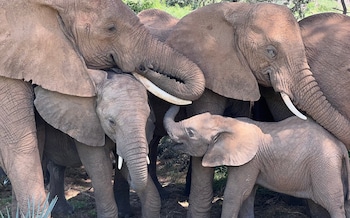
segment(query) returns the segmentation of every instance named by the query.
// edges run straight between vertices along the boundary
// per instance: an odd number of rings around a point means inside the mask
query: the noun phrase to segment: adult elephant
[[[249,4],[245,3],[231,3],[225,2],[206,6],[191,13],[180,20],[165,42],[191,59],[202,69],[206,79],[206,89],[203,95],[188,107],[189,116],[208,111],[214,114],[224,114],[226,98],[232,98],[247,101],[257,101],[260,97],[258,84],[268,87],[272,86],[275,91],[281,93],[287,102],[291,99],[299,109],[304,111],[349,146],[350,142],[350,121],[336,110],[332,104],[328,102],[315,80],[308,64],[299,26],[293,15],[287,7],[268,3]],[[212,180],[213,170],[202,167],[200,158],[193,158],[192,184],[190,196],[189,217],[209,217],[212,197]],[[290,105],[293,112],[296,108]]]
[[[71,166],[76,167],[83,164],[92,181],[98,217],[118,217],[117,212],[129,213],[119,209],[125,209],[118,203],[118,211],[114,197],[111,180],[112,176],[112,163],[110,159],[110,152],[112,151],[126,159],[126,165],[129,170],[127,177],[130,181],[132,187],[140,197],[142,202],[142,211],[143,217],[159,217],[160,211],[160,198],[151,178],[146,175],[147,183],[145,187],[141,186],[135,169],[144,167],[135,165],[140,165],[138,159],[142,159],[146,166],[148,151],[148,144],[152,136],[154,128],[154,117],[151,112],[148,102],[147,89],[131,75],[113,72],[94,71],[100,73],[92,75],[97,91],[97,96],[88,98],[84,97],[71,96],[46,90],[39,86],[35,88],[36,98],[34,102],[38,112],[44,119],[50,121],[56,128],[44,122],[40,122],[45,134],[45,140],[39,140],[39,144],[44,148],[44,157],[49,160],[50,182],[49,190],[52,196],[57,195],[59,198],[53,211],[54,214],[67,213],[72,209],[66,201],[64,195],[64,166]],[[89,144],[97,144],[102,142],[105,146],[89,146]],[[114,187],[128,184],[120,184],[115,180]],[[74,138],[69,136],[63,132],[70,133]],[[118,161],[119,168],[123,162]],[[116,169],[116,177],[120,170]],[[122,196],[114,196],[118,199]]]
[[[329,102],[344,116],[350,120],[350,87],[347,85],[350,84],[350,76],[349,72],[350,66],[350,62],[348,57],[350,54],[350,17],[336,13],[322,13],[307,17],[299,21],[301,32],[305,47],[307,59],[311,70],[320,88],[323,92]],[[268,88],[262,88],[262,96],[265,98],[275,120],[278,121],[290,116],[292,116],[283,105],[282,99],[272,90]]]
[[[140,23],[135,14],[121,0],[65,1],[54,0],[12,1],[1,0],[0,19],[0,78],[1,100],[0,107],[1,115],[0,164],[10,179],[16,198],[19,202],[19,208],[23,211],[27,211],[28,199],[32,199],[38,207],[43,207],[45,196],[42,173],[37,145],[37,141],[33,107],[33,92],[31,83],[39,85],[46,89],[69,95],[90,97],[95,95],[95,88],[90,80],[88,72],[98,68],[118,67],[125,72],[132,72],[136,71],[153,81],[157,85],[173,95],[189,100],[193,100],[199,97],[204,88],[204,80],[201,70],[185,57],[158,40],[154,39]],[[147,179],[146,173],[137,173],[141,186],[145,186]],[[141,167],[140,172],[145,172]],[[101,143],[94,146],[102,146]]]

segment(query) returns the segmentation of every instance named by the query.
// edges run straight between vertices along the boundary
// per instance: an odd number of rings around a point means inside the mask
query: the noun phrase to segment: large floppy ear
[[[35,106],[38,112],[43,118],[47,122],[52,126],[58,129],[79,141],[80,142],[92,146],[103,146],[105,143],[105,134],[100,123],[100,121],[95,111],[95,97],[82,97],[67,95],[47,90],[39,86],[34,88],[36,97],[34,101]],[[103,75],[95,75],[95,78],[99,80],[102,79]],[[104,71],[96,71],[101,73]]]
[[[220,122],[220,125],[222,125],[223,130],[214,143],[209,146],[202,160],[202,165],[205,167],[214,167],[223,165],[230,166],[240,166],[248,162],[253,159],[256,154],[258,150],[260,141],[259,139],[260,135],[259,132],[255,131],[257,127],[255,125],[240,121],[230,118],[225,118],[224,122]]]
[[[87,72],[88,71],[84,61],[77,51],[73,42],[64,31],[61,18],[57,10],[49,5],[42,5],[34,1],[6,1],[1,3],[0,16],[0,76],[8,77],[16,79],[22,79],[41,86],[46,89],[66,94],[72,95],[89,97],[94,95],[95,91]]]
[[[174,28],[166,42],[169,45],[185,55],[197,64],[204,73],[206,82],[206,88],[210,89],[215,92],[226,97],[247,101],[257,101],[260,96],[257,81],[250,69],[247,62],[240,52],[236,41],[238,37],[245,37],[236,32],[236,25],[234,16],[230,16],[230,20],[227,19],[227,14],[236,11],[232,7],[233,3],[221,3],[211,5],[206,7],[200,8],[181,19]],[[237,19],[240,18],[237,11]]]

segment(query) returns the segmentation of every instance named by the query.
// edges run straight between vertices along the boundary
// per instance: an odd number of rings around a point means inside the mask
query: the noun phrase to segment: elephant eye
[[[108,118],[108,121],[111,126],[116,126],[116,122],[111,118]]]
[[[267,56],[271,59],[275,59],[277,55],[277,51],[275,47],[271,45],[270,45],[266,47]]]
[[[194,130],[191,128],[187,128],[185,129],[187,134],[190,138],[194,137]]]
[[[215,134],[217,135],[214,135],[212,139],[213,143],[216,143],[219,137],[219,134]]]
[[[116,30],[116,28],[114,24],[113,24],[109,26],[108,25],[107,31],[110,32],[115,32]]]

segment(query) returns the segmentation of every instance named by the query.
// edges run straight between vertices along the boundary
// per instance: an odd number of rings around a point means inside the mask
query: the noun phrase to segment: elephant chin
[[[287,94],[283,92],[280,93],[283,100],[286,105],[291,112],[295,115],[301,119],[305,120],[308,118],[304,115],[296,108]]]
[[[146,78],[137,73],[132,73],[134,77],[144,85],[148,91],[149,91],[156,96],[170,103],[177,105],[188,105],[192,103],[192,101],[184,100],[171,95],[158,87],[156,85]]]

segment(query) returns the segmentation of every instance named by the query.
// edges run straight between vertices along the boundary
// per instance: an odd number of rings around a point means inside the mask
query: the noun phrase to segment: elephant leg
[[[193,218],[198,217],[210,217],[210,210],[212,205],[213,193],[213,184],[214,168],[206,168],[202,166],[202,158],[192,157],[192,165],[191,182],[191,186],[189,200],[189,208],[188,212],[187,217]]]
[[[50,202],[57,195],[58,199],[52,212],[53,217],[54,216],[65,216],[73,214],[74,210],[72,206],[68,203],[65,197],[64,182],[65,171],[66,167],[55,164],[52,160],[48,160],[47,167],[49,174],[50,178],[49,189],[50,196],[49,197]]]
[[[330,218],[330,216],[327,210],[321,206],[317,204],[312,200],[308,198],[307,203],[309,209],[310,217],[315,218]]]
[[[35,208],[41,208],[44,213],[45,210],[44,205],[46,197],[44,187],[43,176],[39,152],[38,148],[34,113],[33,106],[33,90],[31,85],[21,80],[17,80],[0,77],[0,121],[0,163],[11,182],[20,210],[25,214],[28,208],[28,201],[34,204]]]
[[[143,192],[139,193],[137,193],[141,201],[142,211],[142,217],[145,218],[159,218],[160,216],[161,203],[160,196],[156,187],[152,179],[149,174],[147,181],[147,185]]]
[[[118,208],[118,216],[121,218],[125,218],[130,217],[132,216],[130,206],[130,187],[128,182],[120,170],[116,167],[115,168],[114,183],[113,185],[114,195]],[[118,159],[118,158],[119,157],[115,158]]]
[[[162,137],[163,136],[155,135],[151,141],[149,147],[149,153],[150,163],[148,166],[149,173],[162,199],[167,199],[169,195],[169,194],[163,187],[160,183],[157,176],[157,168],[156,168],[158,152],[158,146],[159,142]]]
[[[192,167],[192,157],[190,157],[188,169],[186,176],[186,181],[184,193],[187,196],[191,195],[190,194],[191,185]]]
[[[91,179],[94,189],[94,193],[97,212],[98,217],[105,217],[103,218],[112,217],[118,217],[118,211],[116,203],[114,197],[112,179],[112,162],[111,162],[109,150],[105,149],[105,147],[96,147],[88,146],[77,141],[76,140],[76,145],[79,156],[88,174]]]
[[[242,218],[254,218],[254,205],[256,192],[258,188],[258,185],[255,185],[251,193],[248,198],[244,201],[240,209],[239,213],[239,217]]]

